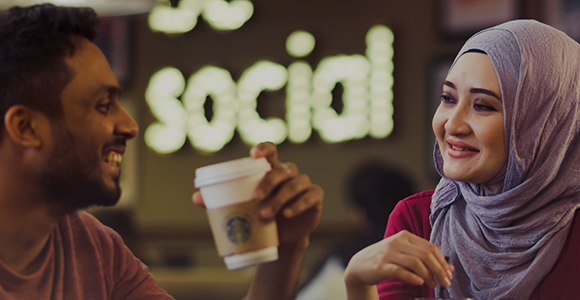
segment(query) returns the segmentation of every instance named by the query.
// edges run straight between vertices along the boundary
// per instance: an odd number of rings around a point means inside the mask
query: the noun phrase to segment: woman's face
[[[507,161],[503,123],[503,107],[499,83],[491,62],[488,56],[482,53],[468,52],[461,56],[450,71],[444,83],[440,104],[433,118],[432,125],[443,160],[443,173],[449,179],[477,184],[485,183],[495,178],[504,167]]]

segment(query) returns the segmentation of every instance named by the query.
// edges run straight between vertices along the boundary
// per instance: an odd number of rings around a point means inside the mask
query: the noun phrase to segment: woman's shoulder
[[[412,195],[404,199],[399,201],[389,218],[386,234],[386,236],[392,235],[402,230],[407,230],[416,235],[424,238],[428,238],[430,234],[431,228],[429,221],[431,198],[433,194],[433,189]]]
[[[427,190],[410,196],[400,201],[401,202],[407,203],[409,205],[419,205],[421,206],[426,205],[430,206],[432,196],[434,192],[434,190]]]
[[[415,216],[419,216],[424,217],[426,214],[427,218],[430,214],[430,209],[431,201],[434,190],[423,191],[423,192],[412,195],[398,202],[396,209],[394,210],[399,210]]]

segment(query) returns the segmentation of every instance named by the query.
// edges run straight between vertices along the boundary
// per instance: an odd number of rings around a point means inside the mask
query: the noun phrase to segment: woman
[[[533,20],[516,20],[480,32],[469,39],[459,53],[444,83],[441,103],[433,119],[433,129],[437,139],[434,153],[437,168],[442,177],[434,192],[430,191],[415,195],[401,201],[390,216],[384,240],[359,251],[349,263],[345,275],[349,299],[394,299],[411,299],[422,296],[471,297],[478,299],[577,299],[577,288],[580,284],[580,259],[575,250],[580,248],[580,221],[575,222],[580,203],[580,45],[560,31]]]

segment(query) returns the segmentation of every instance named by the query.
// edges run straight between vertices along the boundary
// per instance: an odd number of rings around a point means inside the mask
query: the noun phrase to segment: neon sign
[[[244,143],[251,145],[264,141],[269,141],[278,144],[287,139],[294,143],[303,143],[311,136],[312,130],[316,130],[325,142],[334,143],[370,136],[377,139],[386,137],[392,132],[393,126],[392,88],[393,84],[393,33],[387,26],[376,25],[367,32],[365,55],[340,55],[323,58],[314,71],[306,61],[298,60],[286,67],[266,60],[259,61],[243,72],[238,82],[234,82],[229,71],[210,65],[205,66],[189,77],[187,84],[183,75],[177,68],[167,67],[160,70],[151,77],[145,96],[149,108],[158,121],[152,124],[146,129],[144,137],[148,146],[158,153],[172,153],[183,147],[187,138],[195,149],[202,153],[210,153],[218,151],[231,140],[236,129]],[[260,92],[279,90],[285,86],[286,121],[276,118],[262,119],[256,111],[257,99]],[[287,52],[295,57],[304,57],[312,51],[315,41],[312,35],[302,30],[289,35],[286,44]],[[339,114],[331,107],[332,92],[338,82],[343,86],[343,111]],[[213,100],[213,116],[209,122],[205,116],[204,105],[207,95]]]
[[[170,34],[179,34],[187,32],[191,30],[196,26],[198,17],[201,15],[212,28],[219,31],[230,31],[240,28],[244,23],[250,19],[253,13],[253,3],[247,0],[234,0],[230,1],[220,0],[181,0],[176,8],[171,7],[169,1],[165,1],[164,5],[156,5],[151,11],[148,19],[150,28],[154,31],[158,31]]]

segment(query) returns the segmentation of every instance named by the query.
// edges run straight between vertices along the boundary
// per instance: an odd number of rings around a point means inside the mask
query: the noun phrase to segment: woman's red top
[[[580,277],[580,224],[578,220],[578,213],[576,213],[573,224],[563,249],[553,269],[536,288],[530,299],[531,300],[579,299]],[[400,201],[390,215],[386,231],[385,238],[395,234],[403,229],[423,238],[429,240],[431,229],[429,221],[431,198],[434,191],[430,190],[414,195]],[[378,285],[379,296],[381,300],[412,300],[416,297],[434,297],[434,290],[425,285],[418,286],[407,283],[397,279],[388,279]]]

